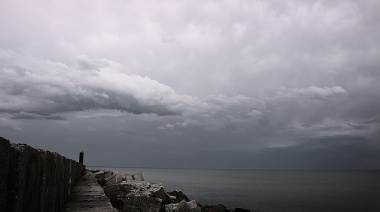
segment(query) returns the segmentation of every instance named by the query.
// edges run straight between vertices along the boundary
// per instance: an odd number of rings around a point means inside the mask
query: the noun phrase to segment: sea
[[[213,170],[179,169],[135,168],[93,167],[87,167],[94,169],[103,169],[115,172],[131,173],[142,172],[146,181],[160,183],[164,186],[166,191],[181,190],[191,199],[195,200],[202,205],[211,205],[222,204],[231,209],[238,208],[244,208],[253,211],[270,212],[274,211],[321,212],[345,212],[349,211],[362,212],[372,211],[375,212],[380,212],[380,170],[372,171],[334,171],[330,170],[326,171],[322,170]]]

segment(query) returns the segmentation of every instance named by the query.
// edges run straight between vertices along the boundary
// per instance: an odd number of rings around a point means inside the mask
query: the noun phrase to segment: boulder
[[[135,211],[154,212],[158,212],[161,210],[162,200],[158,198],[155,198],[147,196],[141,196],[131,195],[131,194],[126,197],[124,206],[122,211],[131,211],[129,212]]]
[[[182,201],[182,200],[186,200],[184,201],[188,202],[190,201],[188,197],[180,190],[175,190],[171,192],[168,192],[169,195],[175,197],[175,201],[172,203],[178,203]]]
[[[95,170],[90,172],[93,172],[95,177],[97,180],[98,184],[102,186],[102,187],[106,186],[108,181],[111,180],[109,183],[114,183],[115,181],[119,182],[119,178],[110,180],[111,175],[112,176],[114,176],[113,172],[109,171],[101,170]]]
[[[114,174],[112,171],[98,170],[94,170],[96,171],[90,171],[94,173],[94,174],[97,179],[100,178],[108,178]]]
[[[97,183],[102,187],[106,186],[107,181],[106,180],[105,178],[99,178],[98,180],[97,178]]]
[[[125,174],[125,181],[130,181],[134,180],[132,175],[130,174]]]
[[[105,176],[105,172],[101,170],[97,170],[94,174],[96,178],[104,178]]]
[[[121,184],[111,185],[107,186],[103,188],[106,195],[109,198],[112,205],[114,207],[118,209],[123,209],[124,205],[124,199],[125,199],[127,194],[131,192],[135,189],[132,184],[119,183]]]
[[[118,175],[122,176],[122,181],[126,181],[125,177],[126,173],[122,172],[117,172]]]
[[[191,212],[201,212],[201,209],[199,205],[195,200],[192,200],[186,203],[189,207]]]
[[[169,199],[170,198],[168,194],[167,194],[162,186],[159,187],[159,188],[154,191],[154,195],[159,198],[163,201],[165,201]]]
[[[168,212],[201,212],[201,209],[195,201],[196,200],[194,200],[187,202],[184,200],[182,200],[182,201],[178,203],[170,204],[165,205],[165,211]]]
[[[115,173],[111,172],[113,171],[105,171],[104,173],[104,177],[107,178],[108,178]]]
[[[123,178],[123,176],[119,174],[114,174],[104,180],[106,181],[106,186],[116,184],[122,182]]]
[[[139,181],[144,181],[144,180],[143,176],[141,172],[137,172],[137,173],[132,174],[133,179]]]
[[[132,174],[130,174],[119,172],[118,174],[122,176],[122,180],[125,181],[133,181],[134,179]]]
[[[105,175],[104,171],[100,170],[96,170],[96,172],[94,172],[94,175],[97,180],[98,184],[102,186],[102,187],[106,185]]]
[[[116,184],[109,185],[104,187],[104,191],[113,206],[121,211],[144,211],[153,212],[160,211],[163,200],[157,197],[153,194],[160,189],[161,185],[157,184],[151,184],[147,182],[143,181],[131,181],[129,182],[123,182]]]

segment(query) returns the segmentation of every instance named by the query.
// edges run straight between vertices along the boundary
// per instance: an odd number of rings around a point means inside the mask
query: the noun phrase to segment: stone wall
[[[8,179],[9,159],[10,149],[10,145],[9,141],[6,140],[1,137],[0,138],[0,212],[4,211],[6,210],[2,210],[6,207],[7,187]]]
[[[84,169],[84,165],[53,152],[33,148],[25,144],[14,144],[1,137],[0,139],[0,212],[15,212],[28,211],[32,212],[59,211],[62,207],[68,196],[71,187],[80,176]]]

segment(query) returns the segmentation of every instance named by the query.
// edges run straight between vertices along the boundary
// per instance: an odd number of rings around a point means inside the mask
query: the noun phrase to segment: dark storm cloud
[[[56,115],[48,115],[46,116],[37,114],[33,114],[21,112],[22,113],[17,113],[12,115],[11,118],[14,119],[27,119],[36,120],[34,119],[43,120],[67,120],[64,117]]]
[[[370,126],[366,125],[356,125],[349,123],[346,124],[352,128],[352,129],[359,130],[364,130],[370,128]]]
[[[367,124],[378,123],[380,122],[380,119],[379,118],[375,118],[373,119],[372,119],[363,123]]]

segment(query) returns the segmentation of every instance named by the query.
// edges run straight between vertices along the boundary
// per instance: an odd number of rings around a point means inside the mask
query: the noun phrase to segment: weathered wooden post
[[[83,164],[84,153],[82,150],[79,155],[79,163]]]

